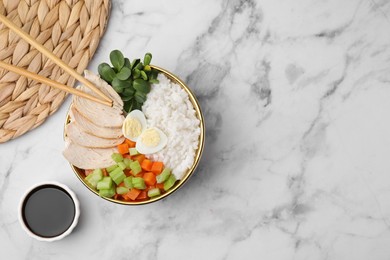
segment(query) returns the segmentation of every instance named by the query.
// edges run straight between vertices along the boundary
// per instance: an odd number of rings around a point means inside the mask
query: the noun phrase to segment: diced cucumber
[[[134,177],[130,176],[128,177],[127,177],[123,180],[125,187],[129,188],[129,189],[133,188],[132,179]]]
[[[132,161],[132,160],[128,158],[124,158],[123,162],[125,163],[127,169],[130,169],[130,164]]]
[[[114,161],[118,163],[119,162],[123,161],[123,156],[121,154],[117,153],[113,153],[111,156]]]
[[[101,170],[99,168],[98,171],[95,170],[85,178],[86,183],[91,187],[96,189],[98,182],[103,178],[103,174]]]
[[[132,171],[133,175],[135,175],[141,172],[142,170],[142,169],[139,162],[138,161],[134,161],[130,163],[130,168]]]
[[[100,176],[103,176],[103,173],[101,169],[99,167],[98,169],[94,169],[94,172],[93,170],[92,174],[96,174]]]
[[[113,177],[110,175],[118,175],[116,174],[120,173],[124,171],[119,167],[117,167],[117,168],[109,173],[110,176]]]
[[[164,183],[164,190],[166,191],[170,189],[175,183],[176,182],[176,178],[174,174],[171,174],[168,179],[168,181],[167,179]]]
[[[129,188],[125,187],[117,187],[116,190],[117,193],[121,195],[126,193],[129,192]]]
[[[129,152],[130,156],[138,155],[139,153],[136,148],[129,148]]]
[[[107,172],[110,172],[116,169],[118,166],[119,165],[115,164],[106,168]]]
[[[103,177],[103,179],[97,183],[97,189],[100,190],[105,190],[110,189],[113,185],[112,180],[111,178],[107,176],[108,177]]]
[[[127,166],[126,165],[124,162],[120,162],[116,164],[119,165],[117,166],[123,170],[125,170]]]
[[[126,176],[123,171],[119,166],[118,168],[111,172],[109,174],[113,181],[118,185],[126,178]]]
[[[162,172],[162,173],[156,176],[157,183],[162,183],[166,181],[169,177],[171,173],[171,170],[169,168],[165,168]]]
[[[99,195],[103,197],[107,197],[110,198],[114,196],[116,191],[114,185],[112,185],[112,187],[108,189],[105,189],[99,190]]]
[[[161,194],[160,191],[160,189],[158,188],[152,188],[154,189],[150,189],[148,192],[148,197],[153,197],[157,196]]]
[[[132,180],[133,188],[140,189],[142,190],[146,188],[146,186],[143,178],[139,177],[133,177]]]

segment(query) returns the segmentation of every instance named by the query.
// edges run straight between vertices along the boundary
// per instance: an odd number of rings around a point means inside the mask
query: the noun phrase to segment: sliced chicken
[[[85,132],[92,135],[103,138],[119,138],[123,136],[121,127],[115,128],[102,127],[95,124],[79,113],[77,109],[72,105],[71,109],[70,110],[70,117],[73,119],[71,120],[77,122],[78,126]]]
[[[63,152],[64,157],[73,165],[79,168],[84,169],[90,169],[105,168],[116,163],[112,160],[111,155],[116,152],[117,152],[117,148],[89,148],[76,144],[72,142],[67,138],[64,139],[66,144],[65,149]]]
[[[123,102],[121,98],[118,94],[107,82],[103,80],[97,75],[91,72],[92,71],[85,70],[84,72],[85,78],[99,86],[97,87],[112,100],[113,100],[113,107],[121,111],[122,111],[123,107]],[[87,92],[92,93],[92,92],[93,91],[88,88]]]
[[[105,127],[121,127],[124,120],[123,111],[123,103],[119,95],[106,82],[90,72],[86,71],[85,74],[85,78],[92,82],[98,88],[104,93],[110,97],[113,102],[113,106],[111,107],[91,101],[87,99],[77,96],[73,96],[73,104],[80,113],[81,114],[97,125]],[[98,95],[88,88],[82,85],[77,88],[86,93],[99,97]]]
[[[65,131],[66,135],[70,140],[70,141],[75,143],[79,145],[91,148],[109,148],[114,147],[124,142],[124,137],[123,137],[112,139],[98,137],[96,136],[83,131],[80,127],[76,121],[70,123],[65,127]]]

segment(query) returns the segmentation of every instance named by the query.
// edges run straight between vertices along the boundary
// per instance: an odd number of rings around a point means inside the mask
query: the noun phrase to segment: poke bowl
[[[127,139],[126,135],[114,146],[110,148],[114,152],[108,160],[112,158],[111,165],[106,167],[83,167],[83,155],[76,155],[78,150],[67,151],[72,144],[74,138],[76,143],[80,139],[82,144],[86,138],[77,136],[70,127],[77,116],[72,115],[76,110],[74,102],[70,105],[64,127],[64,137],[66,144],[64,155],[68,160],[73,171],[82,184],[93,193],[108,201],[124,205],[142,205],[158,201],[169,196],[183,186],[193,174],[201,158],[205,140],[205,128],[203,114],[195,95],[185,83],[172,73],[160,67],[149,65],[152,69],[158,73],[159,80],[180,88],[180,96],[184,97],[189,110],[181,115],[173,115],[177,112],[180,112],[180,108],[176,108],[171,104],[159,109],[154,106],[155,100],[147,100],[144,104],[145,111],[136,110],[124,115],[125,119],[121,128],[124,134],[127,128],[134,130],[134,125],[129,126],[129,115],[145,112],[146,124],[150,124],[153,129],[160,121],[152,118],[151,113],[158,111],[158,116],[172,115],[170,119],[158,125],[163,131],[156,128],[164,137],[157,147],[163,142],[167,143],[161,151],[149,154],[150,150],[141,146],[149,129],[147,125],[142,131],[137,141]],[[196,135],[190,138],[197,138],[190,143],[191,149],[184,147],[186,143],[177,143],[176,140],[186,140],[187,136],[186,132],[180,132],[183,127],[187,131],[195,131]],[[180,125],[182,117],[190,113],[195,119],[193,129],[191,123],[184,126]],[[153,90],[155,88],[156,96],[160,85],[166,87],[158,82],[151,85],[150,99],[155,98]],[[174,131],[168,130],[174,119],[178,123]],[[177,157],[175,153],[176,147],[182,147],[177,152]],[[179,136],[173,136],[179,128]],[[86,147],[82,152],[92,150]],[[111,186],[104,187],[107,185],[106,179]],[[186,165],[180,162],[179,160],[185,161]],[[100,148],[96,148],[96,151],[100,152]],[[167,98],[172,95],[167,94]]]

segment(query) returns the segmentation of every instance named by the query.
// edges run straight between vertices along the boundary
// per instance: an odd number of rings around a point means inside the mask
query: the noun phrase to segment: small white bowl
[[[70,188],[63,184],[53,181],[48,181],[46,182],[38,183],[29,188],[22,197],[19,204],[18,213],[19,221],[22,227],[30,237],[34,238],[40,241],[44,241],[49,242],[60,240],[70,234],[77,224],[79,219],[80,211],[79,202],[74,192]],[[75,214],[72,222],[68,229],[64,232],[57,236],[51,237],[43,237],[33,233],[29,228],[25,222],[23,218],[23,211],[24,203],[29,194],[35,189],[41,186],[45,186],[50,185],[56,186],[66,191],[70,196],[74,204],[75,208]]]

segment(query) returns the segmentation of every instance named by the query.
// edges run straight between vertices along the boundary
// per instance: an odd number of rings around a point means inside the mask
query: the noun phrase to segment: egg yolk
[[[139,136],[142,132],[142,126],[139,120],[135,118],[130,118],[126,120],[125,121],[124,129],[126,133],[126,134],[134,138]]]
[[[153,147],[157,146],[160,142],[160,136],[158,132],[154,129],[146,129],[142,135],[141,140],[145,145],[149,147]]]

